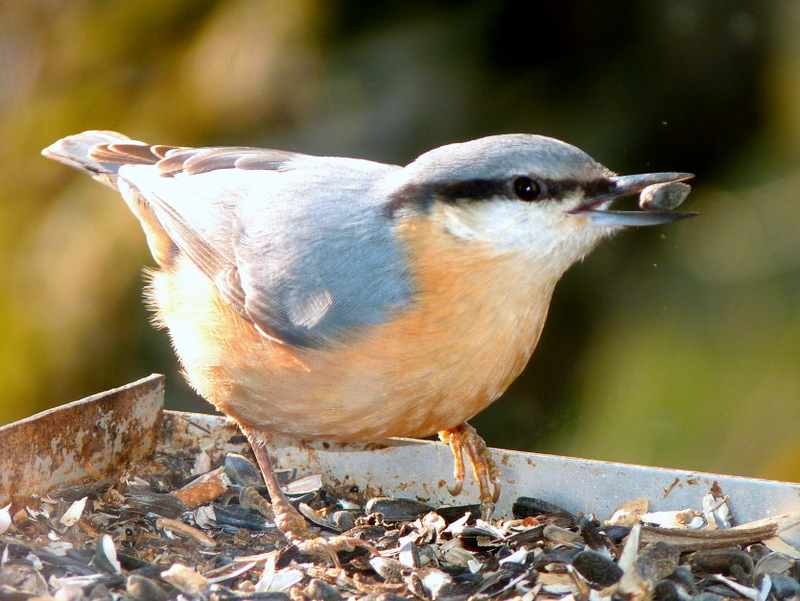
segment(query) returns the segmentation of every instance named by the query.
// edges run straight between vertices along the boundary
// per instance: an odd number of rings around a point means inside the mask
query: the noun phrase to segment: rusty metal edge
[[[84,466],[88,465],[104,475],[112,475],[145,458],[153,452],[164,398],[164,375],[153,374],[135,382],[48,410],[0,428],[0,504],[4,505],[32,494],[43,494],[54,486],[79,480],[89,474]]]

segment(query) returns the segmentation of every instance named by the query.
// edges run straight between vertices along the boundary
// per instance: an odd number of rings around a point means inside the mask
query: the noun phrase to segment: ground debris
[[[791,514],[731,527],[736,519],[718,485],[698,500],[698,507],[648,513],[645,499],[630,499],[603,522],[592,515],[574,514],[541,498],[521,497],[513,504],[513,518],[483,521],[478,506],[436,507],[417,499],[389,498],[326,486],[324,475],[281,472],[290,499],[323,535],[343,534],[368,540],[380,554],[373,557],[362,549],[340,554],[341,570],[298,553],[274,527],[271,508],[249,453],[244,446],[241,453],[217,453],[207,448],[165,452],[114,480],[98,474],[86,481],[64,486],[0,510],[0,600],[54,599],[103,599],[235,601],[266,599],[273,601],[480,601],[500,600],[529,601],[677,601],[746,598],[756,601],[800,601],[800,552],[779,539],[780,531],[798,523],[800,515]]]

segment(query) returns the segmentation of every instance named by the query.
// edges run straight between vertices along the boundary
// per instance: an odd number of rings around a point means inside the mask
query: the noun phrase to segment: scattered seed
[[[230,485],[230,481],[225,473],[225,468],[221,467],[203,474],[179,490],[173,491],[173,495],[182,501],[185,506],[189,508],[194,508],[215,500],[227,491]]]
[[[205,534],[200,530],[182,522],[166,518],[159,518],[156,522],[156,526],[165,530],[186,536],[192,539],[204,547],[212,549],[216,546],[216,541]]]
[[[313,524],[367,540],[380,552],[379,558],[360,551],[339,553],[342,569],[329,567],[324,561],[300,556],[274,528],[270,503],[261,495],[255,465],[240,454],[223,455],[211,447],[199,461],[197,448],[157,455],[152,465],[141,465],[121,480],[98,480],[52,491],[50,496],[0,510],[0,524],[6,514],[7,529],[0,542],[0,598],[54,597],[66,601],[130,598],[139,601],[157,601],[167,598],[290,601],[407,601],[462,601],[469,598],[485,601],[647,601],[721,601],[722,597],[748,597],[756,601],[800,601],[798,550],[782,542],[776,535],[800,521],[800,512],[725,529],[730,516],[727,497],[715,486],[697,503],[703,507],[652,513],[643,518],[682,526],[674,529],[642,525],[638,519],[647,514],[647,503],[637,500],[622,504],[604,527],[590,514],[577,516],[545,500],[526,497],[514,502],[514,518],[482,521],[475,506],[438,508],[415,499],[376,497],[344,486],[332,488],[317,475],[297,480],[292,469],[282,472],[294,501]],[[227,491],[195,508],[191,497],[182,502],[179,496],[218,478]],[[86,502],[73,528],[64,528],[65,509],[76,501]],[[190,481],[192,470],[223,464],[223,468],[203,474],[176,492],[173,483]],[[688,529],[685,523],[699,520],[704,529]],[[705,530],[713,522],[717,530]]]
[[[88,495],[78,500],[74,501],[64,514],[63,514],[59,520],[62,524],[68,527],[77,523],[83,513],[88,499]]]
[[[208,579],[189,567],[176,563],[167,570],[161,573],[161,577],[182,592],[193,597],[197,596],[204,592],[209,586]]]

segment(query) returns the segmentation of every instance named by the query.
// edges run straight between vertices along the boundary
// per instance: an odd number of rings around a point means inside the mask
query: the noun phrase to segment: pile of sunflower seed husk
[[[416,499],[368,498],[360,491],[326,489],[319,474],[298,478],[290,471],[281,472],[286,492],[312,525],[324,535],[344,532],[368,541],[378,554],[362,549],[339,553],[340,568],[323,559],[300,555],[275,528],[257,467],[245,456],[231,452],[217,457],[189,452],[158,454],[151,463],[113,480],[97,473],[85,482],[63,486],[0,510],[0,600],[55,599],[66,601],[113,599],[160,601],[168,599],[306,601],[368,600],[373,601],[427,600],[478,601],[493,599],[592,601],[615,600],[708,601],[735,598],[757,601],[800,601],[800,552],[778,538],[781,531],[800,522],[796,513],[735,527],[724,492],[715,485],[695,508],[649,512],[646,500],[635,499],[621,505],[612,516],[576,515],[540,499],[521,497],[513,505],[513,518],[481,521],[477,506],[432,507]]]

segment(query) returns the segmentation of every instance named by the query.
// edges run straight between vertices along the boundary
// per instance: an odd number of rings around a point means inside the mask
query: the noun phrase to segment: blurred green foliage
[[[159,371],[168,374],[168,402],[174,407],[204,409],[181,379],[165,333],[151,330],[140,298],[141,266],[151,264],[139,226],[116,195],[78,174],[40,157],[39,150],[62,136],[86,129],[113,129],[150,142],[185,145],[256,145],[404,163],[431,147],[494,133],[517,131],[543,133],[571,142],[618,172],[689,171],[698,174],[687,208],[702,212],[694,221],[621,235],[569,272],[558,288],[545,334],[529,368],[502,399],[473,421],[491,445],[782,479],[800,480],[800,35],[800,4],[787,0],[629,0],[616,3],[495,1],[223,0],[13,0],[0,3],[0,270],[6,291],[0,299],[0,421],[4,422]]]

